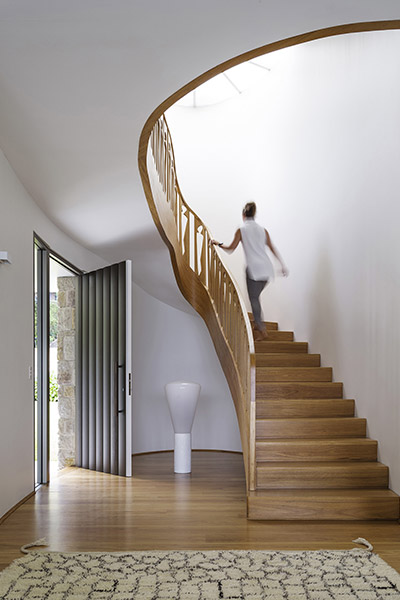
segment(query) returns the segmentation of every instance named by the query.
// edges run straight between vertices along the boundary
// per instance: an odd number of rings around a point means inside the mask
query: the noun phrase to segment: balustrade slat
[[[185,206],[186,225],[184,239],[184,252],[187,264],[191,265],[190,264],[190,213]]]
[[[207,256],[207,248],[208,244],[207,233],[203,225],[201,235],[202,233],[202,243],[200,259],[200,273],[201,279],[203,284],[207,287],[207,268],[206,264]]]
[[[198,229],[201,223],[197,216],[195,216],[194,219],[194,270],[196,274],[199,274],[198,263]]]
[[[177,238],[180,245],[181,243],[181,228],[182,230],[181,223],[181,199],[179,193],[177,195],[176,217],[177,233]]]
[[[229,342],[230,347],[231,345],[231,332],[230,334],[231,326],[231,288],[230,281],[226,276],[226,288],[227,296],[226,301],[227,311],[226,324],[227,338]]]
[[[210,286],[210,291],[212,299],[216,298],[215,297],[215,255],[216,253],[214,248],[210,246],[209,250],[210,258],[210,268],[211,266],[210,281],[211,285]]]
[[[221,318],[220,316],[222,327],[223,325],[224,312],[223,295],[224,291],[223,286],[223,275],[220,261],[218,259],[218,278],[217,283],[218,287],[219,303],[219,312],[221,316]]]

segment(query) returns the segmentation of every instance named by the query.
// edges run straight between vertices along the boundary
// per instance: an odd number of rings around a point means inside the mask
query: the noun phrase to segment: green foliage
[[[58,402],[58,384],[57,377],[52,373],[50,374],[49,389],[49,398],[50,402]]]
[[[50,300],[49,309],[49,340],[50,344],[56,340],[58,336],[58,312],[59,308],[57,300]],[[37,297],[35,297],[34,308],[34,346],[36,349],[37,345],[38,320],[37,313]]]
[[[53,373],[50,374],[49,383],[49,401],[52,402],[58,402],[58,384],[56,375]],[[37,384],[37,380],[35,380],[35,392],[34,390],[35,397],[35,401],[37,401],[38,397]]]
[[[57,301],[51,299],[49,309],[50,316],[49,323],[49,338],[51,343],[57,339],[58,333],[58,309],[59,309]]]
[[[37,341],[38,329],[37,316],[38,308],[37,306],[38,302],[37,298],[37,294],[35,295],[34,308],[34,348],[37,348]]]

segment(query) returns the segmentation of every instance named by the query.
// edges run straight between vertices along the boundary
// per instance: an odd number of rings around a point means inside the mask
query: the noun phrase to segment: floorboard
[[[400,524],[392,522],[257,522],[246,520],[245,481],[241,454],[194,451],[192,457],[192,475],[178,475],[173,473],[173,454],[169,452],[137,456],[133,458],[133,477],[129,479],[75,468],[64,469],[48,486],[42,486],[38,492],[0,525],[0,570],[20,556],[19,547],[42,537],[47,538],[49,550],[68,551],[114,551],[160,549],[277,549],[281,550],[316,549],[347,549],[355,547],[351,540],[363,536],[374,545],[374,551],[400,572]]]

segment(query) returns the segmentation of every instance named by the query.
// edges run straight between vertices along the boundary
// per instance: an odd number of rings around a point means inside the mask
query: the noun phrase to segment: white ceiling
[[[80,243],[110,261],[133,258],[134,280],[149,293],[180,308],[186,308],[171,277],[168,254],[153,224],[141,186],[137,165],[138,140],[144,123],[154,108],[179,88],[210,68],[243,52],[286,37],[330,26],[356,22],[400,18],[399,0],[237,0],[0,0],[0,145],[15,171],[35,201],[58,226]]]

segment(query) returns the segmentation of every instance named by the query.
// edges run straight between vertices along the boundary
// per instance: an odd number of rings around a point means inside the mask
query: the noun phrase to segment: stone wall
[[[76,356],[75,352],[76,340],[75,314],[76,310],[77,276],[57,278],[58,286],[58,348],[57,352],[58,364],[58,382],[59,390],[58,394],[59,418],[58,461],[58,467],[61,468],[75,464],[75,372]]]

